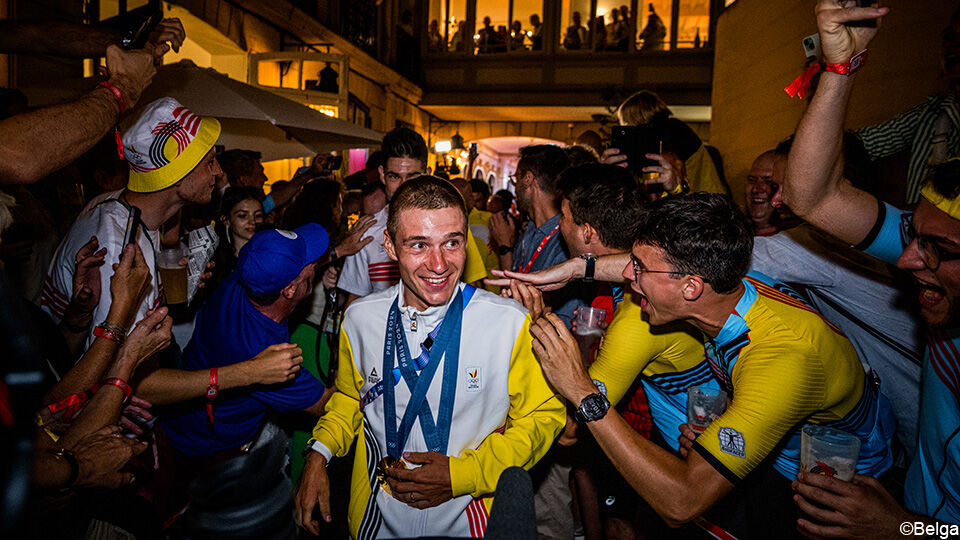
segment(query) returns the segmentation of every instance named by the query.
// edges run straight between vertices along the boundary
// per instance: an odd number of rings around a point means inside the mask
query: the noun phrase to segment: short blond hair
[[[618,119],[621,125],[628,125],[632,126],[646,124],[650,122],[655,116],[664,112],[669,113],[669,109],[665,102],[654,92],[643,90],[632,95],[625,100],[619,107],[617,111]]]

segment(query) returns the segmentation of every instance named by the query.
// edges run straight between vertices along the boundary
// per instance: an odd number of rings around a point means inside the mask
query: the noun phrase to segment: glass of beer
[[[582,306],[577,309],[576,322],[576,333],[581,336],[589,336],[594,335],[599,336],[604,333],[599,324],[605,320],[606,314],[605,309]]]
[[[694,386],[687,389],[687,413],[688,425],[692,431],[698,434],[703,432],[713,420],[720,416],[726,409],[727,394],[723,389]]]
[[[179,245],[175,247],[163,248],[158,255],[157,265],[167,304],[173,305],[187,302],[187,265],[181,265],[181,261],[188,255],[185,246]]]
[[[846,481],[850,481],[855,473],[861,442],[857,437],[846,432],[828,427],[811,424],[807,424],[801,430],[801,470],[836,478]]]

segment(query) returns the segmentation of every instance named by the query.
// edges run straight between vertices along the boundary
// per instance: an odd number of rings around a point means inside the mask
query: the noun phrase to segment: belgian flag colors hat
[[[196,167],[218,140],[221,130],[220,122],[216,118],[198,116],[174,99],[166,97],[154,101],[147,105],[134,125],[123,134],[124,155],[131,166],[127,188],[132,192],[147,193],[160,191],[174,185]]]

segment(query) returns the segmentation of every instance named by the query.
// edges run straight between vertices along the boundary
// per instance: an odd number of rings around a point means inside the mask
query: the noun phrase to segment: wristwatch
[[[583,398],[576,412],[576,417],[579,422],[590,422],[602,419],[606,414],[610,407],[610,402],[603,394],[598,392],[589,395]]]
[[[596,255],[590,253],[586,253],[578,256],[586,262],[585,270],[583,280],[585,282],[591,282],[594,280],[595,268],[595,264],[597,259]]]
[[[502,256],[513,251],[515,247],[511,246],[504,246],[502,245],[498,247],[498,255]]]

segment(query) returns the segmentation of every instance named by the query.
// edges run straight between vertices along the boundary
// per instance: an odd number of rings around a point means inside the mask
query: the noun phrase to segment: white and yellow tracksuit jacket
[[[382,377],[384,339],[389,311],[394,299],[400,294],[401,321],[411,354],[419,355],[420,345],[442,318],[449,304],[419,312],[402,304],[403,283],[355,301],[347,309],[341,331],[337,389],[313,431],[313,448],[328,457],[346,455],[355,436],[359,436],[352,476],[348,526],[354,539],[432,536],[482,537],[496,484],[502,471],[511,466],[532,467],[546,452],[566,422],[565,406],[549,387],[532,352],[528,313],[518,303],[478,289],[464,310],[456,393],[448,446],[453,499],[433,508],[418,511],[379,489],[375,468],[386,452],[383,395],[361,408],[361,399]],[[441,392],[443,368],[441,364],[426,395],[432,414],[436,419]],[[411,429],[404,451],[416,452],[428,451],[418,419]],[[411,394],[403,383],[396,385],[396,412],[398,426]],[[417,319],[416,330],[410,330],[413,314]]]

